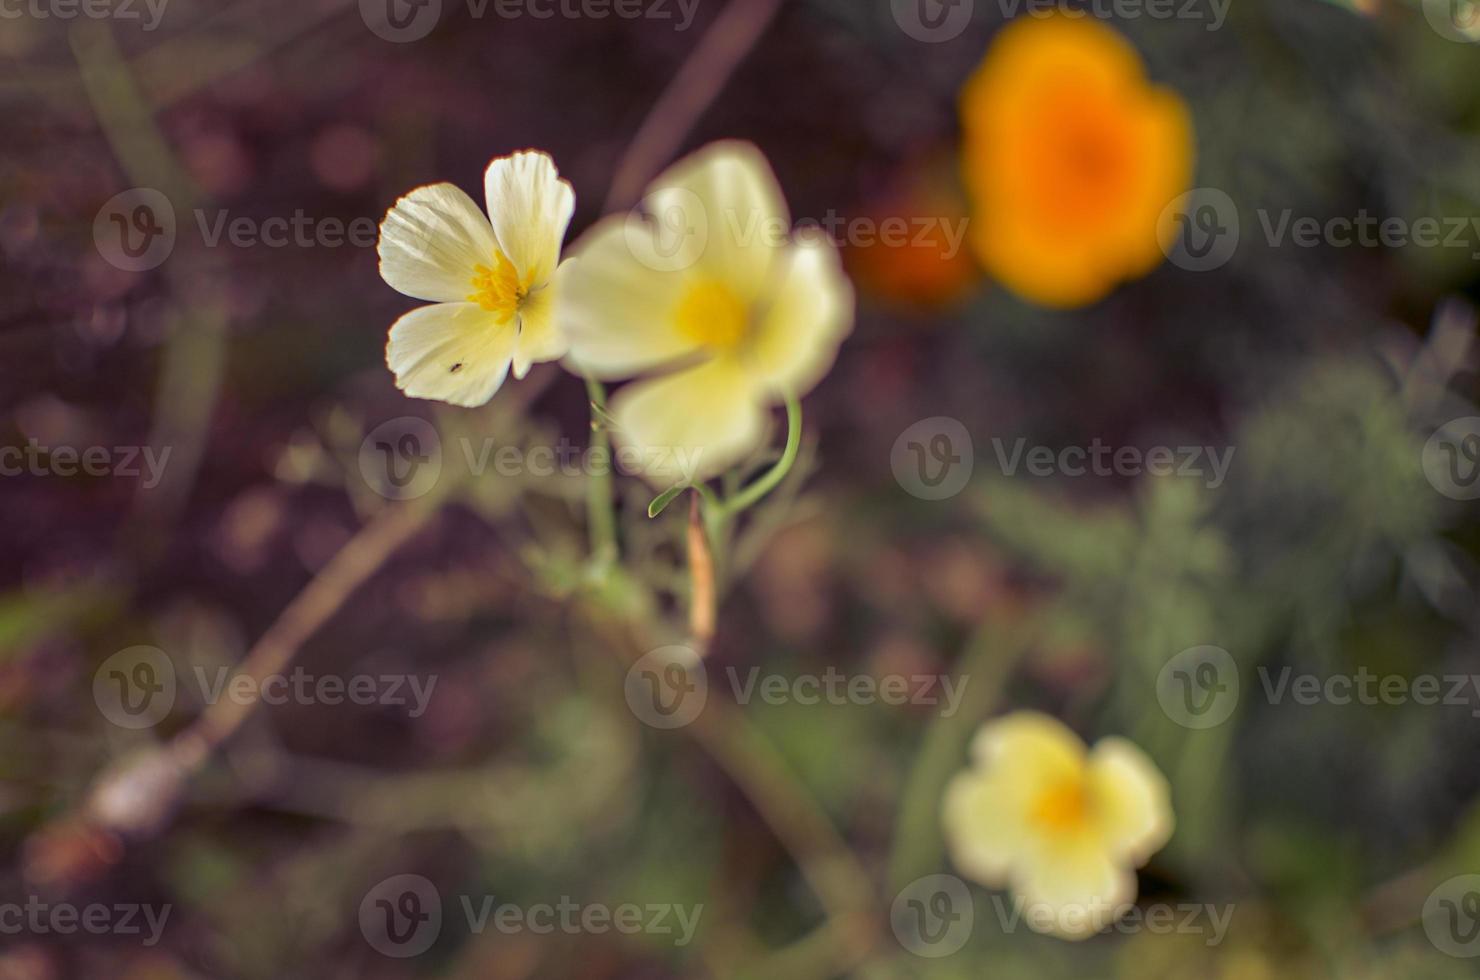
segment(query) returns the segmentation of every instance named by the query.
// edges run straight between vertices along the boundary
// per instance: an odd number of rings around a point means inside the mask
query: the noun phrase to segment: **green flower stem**
[[[788,422],[787,441],[781,459],[760,478],[723,504],[723,510],[726,516],[737,514],[756,503],[777,486],[786,476],[794,464],[800,449],[802,418],[800,403],[794,394],[787,392],[785,398]]]
[[[587,498],[588,529],[593,560],[602,563],[615,560],[618,554],[611,469],[608,465],[592,473]],[[603,419],[606,413],[606,393],[603,385],[593,377],[585,376],[585,383],[591,407],[592,425],[592,448],[599,451],[595,456],[605,456],[610,464],[610,436]]]

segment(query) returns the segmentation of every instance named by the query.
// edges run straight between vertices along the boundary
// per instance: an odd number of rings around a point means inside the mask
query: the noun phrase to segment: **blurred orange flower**
[[[970,244],[985,269],[1013,292],[1039,305],[1068,308],[1096,302],[1122,281],[1147,274],[1163,258],[1156,233],[1163,208],[1189,188],[1195,145],[1188,108],[1174,92],[1149,84],[1139,54],[1117,33],[1093,19],[1057,16],[1017,21],[1003,29],[962,91],[963,177],[974,207]]]

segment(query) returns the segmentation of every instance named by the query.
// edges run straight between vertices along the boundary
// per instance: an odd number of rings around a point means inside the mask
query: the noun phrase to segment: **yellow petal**
[[[1085,745],[1074,732],[1055,718],[1038,712],[1018,711],[984,724],[972,741],[972,756],[978,765],[986,767],[1002,766],[1038,774],[1045,779],[1053,779],[1081,772],[1085,758]]]
[[[696,259],[692,271],[703,277],[725,281],[743,301],[754,302],[766,291],[773,261],[778,257],[791,231],[789,212],[776,179],[763,154],[754,145],[736,140],[712,143],[670,167],[655,180],[644,203],[660,227],[691,235]]]
[[[1108,737],[1098,742],[1090,753],[1088,774],[1091,797],[1100,835],[1113,857],[1138,866],[1164,845],[1170,837],[1174,825],[1168,782],[1142,749],[1123,738]]]
[[[986,885],[1002,885],[1024,849],[1027,830],[1021,806],[1009,805],[1009,794],[1004,793],[999,781],[984,773],[969,771],[957,775],[948,786],[943,802],[942,819],[944,836],[954,864],[966,875]]]
[[[800,396],[811,389],[833,364],[838,346],[853,326],[854,299],[851,285],[843,272],[837,249],[829,242],[809,237],[786,249],[777,265],[778,276],[748,353],[748,364],[774,388]]]
[[[562,243],[574,210],[574,193],[570,184],[560,178],[552,159],[544,152],[526,151],[492,160],[485,172],[485,192],[489,218],[500,250],[518,270],[520,280],[542,285],[555,272]]]
[[[575,264],[561,284],[561,300],[557,315],[561,331],[570,341],[571,360],[579,370],[607,379],[625,378],[696,353],[696,342],[678,331],[675,313],[692,277],[687,272],[658,271],[639,261],[626,240],[624,217],[611,217],[597,224],[574,246]]]
[[[1123,915],[1135,900],[1137,887],[1134,874],[1116,865],[1102,850],[1082,838],[1071,845],[1035,855],[1021,864],[1013,883],[1013,890],[1021,901],[1024,919],[1031,928],[1068,939],[1085,939],[1111,924]]]
[[[516,335],[513,320],[500,324],[496,318],[473,303],[447,303],[422,307],[405,314],[392,326],[386,352],[387,364],[395,374],[397,386],[409,396],[442,401],[468,408],[486,403],[500,387],[508,371]]]
[[[448,182],[419,187],[397,201],[382,221],[378,249],[381,277],[393,288],[406,295],[435,302],[460,302],[467,298],[477,265],[490,263],[497,247],[490,223],[467,194]]]
[[[611,411],[617,422],[616,437],[623,454],[622,463],[658,487],[717,474],[757,449],[764,433],[765,409],[752,380],[732,359],[720,358],[655,379],[636,382],[619,390],[611,401]]]

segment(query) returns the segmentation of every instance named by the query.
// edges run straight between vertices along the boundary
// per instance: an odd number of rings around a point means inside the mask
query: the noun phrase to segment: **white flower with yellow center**
[[[532,363],[557,359],[568,349],[555,320],[556,292],[569,264],[559,262],[560,248],[575,205],[570,183],[560,179],[550,156],[530,150],[492,160],[485,173],[486,217],[468,195],[450,182],[420,187],[399,200],[382,221],[378,248],[382,278],[400,293],[435,303],[406,313],[392,326],[385,356],[398,385],[409,396],[471,407],[485,404],[501,386],[512,364],[515,378],[524,378]]]
[[[1116,921],[1136,899],[1136,869],[1168,841],[1174,824],[1167,781],[1144,752],[1124,738],[1106,737],[1089,750],[1075,734],[1057,720],[1039,713],[1017,712],[982,726],[972,745],[974,767],[955,777],[944,796],[943,824],[953,861],[966,874],[989,886],[1007,885],[1023,901],[1024,920],[1034,928],[1070,939],[1084,939]]]
[[[617,391],[610,405],[617,441],[637,451],[624,456],[657,485],[718,474],[758,449],[765,433],[768,406],[805,393],[828,371],[853,320],[853,296],[833,243],[816,238],[792,240],[790,216],[775,177],[761,153],[748,143],[722,142],[708,146],[662,173],[648,190],[644,204],[663,243],[654,243],[630,216],[611,216],[594,226],[572,250],[578,258],[563,289],[560,322],[571,344],[570,362],[578,370],[604,380],[656,375]]]

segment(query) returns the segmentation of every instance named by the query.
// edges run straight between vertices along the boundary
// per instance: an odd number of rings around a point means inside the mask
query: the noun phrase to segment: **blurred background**
[[[1081,310],[1041,310],[996,285],[944,231],[972,220],[959,168],[958,91],[1018,4],[819,0],[537,4],[0,0],[0,463],[0,977],[820,977],[1441,978],[1474,976],[1480,942],[1480,702],[1476,604],[1480,446],[1474,352],[1480,206],[1480,53],[1466,2],[1239,0],[1100,10],[1189,108],[1198,142],[1194,186],[1223,192],[1239,222],[1234,248],[1213,269],[1173,260]],[[633,136],[678,73],[700,111],[655,166],[715,138],[751,139],[769,156],[796,218],[835,220],[860,303],[835,369],[806,399],[801,464],[745,521],[728,554],[703,711],[675,728],[639,709],[628,664],[683,635],[685,500],[649,520],[650,488],[619,474],[620,568],[586,557],[587,465],[536,467],[532,448],[586,447],[591,434],[581,380],[549,364],[471,412],[403,398],[383,362],[387,328],[412,305],[378,277],[374,228],[396,197],[425,182],[453,181],[477,198],[489,158],[530,146],[549,151],[578,194],[570,242],[598,216]],[[926,944],[890,908],[937,894],[929,876],[955,875],[939,830],[939,797],[981,721],[1015,707],[1053,713],[1089,740],[1122,734],[1145,748],[1172,782],[1177,833],[1140,873],[1140,905],[1174,910],[1174,928],[1130,927],[1071,944],[1003,919],[1007,894],[967,880]],[[744,696],[746,677],[821,677],[964,679],[960,703]],[[1013,464],[1015,447],[1205,448],[1199,471],[1085,473]],[[1361,216],[1442,222],[1443,244],[1304,245],[1268,231],[1285,215],[1324,222]],[[1279,677],[1438,678],[1438,704],[1395,694],[1364,704],[1280,694]],[[385,480],[374,446],[413,430],[440,443],[439,470],[412,491]],[[252,707],[223,686],[250,652],[311,692]],[[536,907],[640,908],[642,927],[529,927]],[[467,447],[515,447],[527,464],[461,478]],[[1219,708],[1210,724],[1168,679],[1176,657]],[[954,468],[945,486],[911,477],[911,445]],[[863,233],[891,217],[930,233],[901,244]]]

